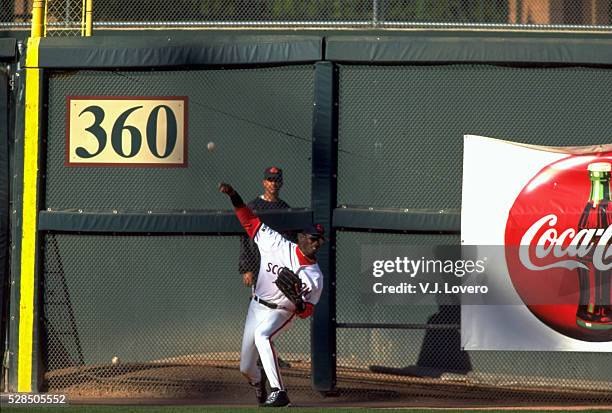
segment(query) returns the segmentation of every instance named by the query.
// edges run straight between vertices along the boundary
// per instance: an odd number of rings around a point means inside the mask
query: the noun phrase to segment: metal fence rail
[[[117,0],[97,0],[94,5],[94,26],[99,29],[114,28],[144,29],[148,28],[215,27],[295,27],[358,28],[488,28],[558,30],[612,30],[612,2],[605,0],[478,0],[471,1],[457,0],[218,0],[177,0],[172,2],[165,0],[134,0],[128,3]],[[54,35],[78,34],[83,0],[47,0],[47,22]],[[32,0],[1,0],[0,5],[0,28],[26,28],[31,18]]]

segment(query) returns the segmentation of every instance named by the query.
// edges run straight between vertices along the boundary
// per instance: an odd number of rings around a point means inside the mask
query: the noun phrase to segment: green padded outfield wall
[[[219,181],[231,182],[248,201],[260,194],[264,168],[275,164],[284,169],[285,182],[282,197],[294,207],[310,207],[312,113],[314,68],[311,64],[273,67],[166,71],[77,71],[52,73],[49,80],[49,131],[47,146],[44,209],[54,211],[65,210],[138,212],[229,210],[229,201],[216,190]],[[115,355],[131,362],[197,363],[201,359],[237,359],[250,290],[243,285],[238,269],[238,236],[48,234],[44,240],[45,302],[48,369],[56,372],[47,379],[52,389],[79,384],[81,379],[61,372],[72,366],[106,363]],[[65,144],[66,98],[73,95],[187,96],[189,104],[188,128],[188,168],[64,167],[66,149]],[[279,346],[284,353],[298,354],[300,359],[309,358],[309,322],[299,322],[290,336],[281,338]],[[214,153],[207,150],[208,141],[217,144]]]
[[[461,206],[462,154],[463,134],[480,135],[539,145],[568,146],[610,143],[612,136],[612,67],[596,67],[524,64],[431,64],[373,65],[340,63],[338,205],[458,212]],[[505,374],[526,377],[548,376],[573,385],[583,380],[599,380],[612,383],[612,354],[503,352],[461,352],[458,332],[414,330],[346,330],[338,332],[338,360],[360,360],[363,364],[384,366],[388,368],[429,367],[443,371],[472,371],[472,377],[479,376],[488,380]],[[339,233],[337,251],[338,323],[415,323],[448,324],[459,323],[459,308],[431,306],[378,306],[366,311],[356,298],[360,294],[352,279],[360,270],[360,244],[439,245],[460,240],[458,235],[439,235],[422,228],[411,228],[417,233],[392,235],[343,232]],[[509,173],[513,171],[483,171],[483,173]]]
[[[217,194],[217,183],[223,181],[231,182],[248,201],[260,194],[264,168],[273,164],[285,169],[285,186],[282,196],[294,207],[310,206],[310,171],[313,82],[314,66],[289,66],[282,67],[253,69],[126,72],[106,71],[83,71],[53,74],[49,81],[49,128],[45,207],[55,210],[67,209],[128,210],[190,210],[227,209],[227,200]],[[66,99],[68,95],[153,96],[187,96],[189,108],[188,121],[188,168],[119,168],[65,167]],[[216,150],[211,153],[205,148],[208,142],[216,143]]]
[[[8,262],[9,242],[10,238],[8,221],[9,213],[9,151],[8,147],[9,143],[9,94],[8,77],[5,66],[0,62],[0,338],[0,354],[4,354],[5,346],[6,341],[4,339],[9,317],[8,313],[9,279]],[[0,382],[5,381],[0,378]]]
[[[9,259],[10,231],[9,227],[10,191],[10,178],[11,174],[10,155],[12,146],[11,141],[13,135],[11,128],[14,124],[13,118],[14,114],[10,83],[11,75],[10,65],[17,59],[16,39],[0,39],[0,354],[5,354],[6,346],[6,332],[8,327],[9,313],[9,288],[10,284]],[[0,379],[0,386],[4,385],[4,375]]]
[[[63,61],[53,50],[70,55],[70,47],[78,48],[78,40],[65,40],[69,47],[42,50],[41,56],[53,67],[48,80],[48,137],[46,145],[43,210],[124,211],[171,211],[228,210],[227,201],[216,192],[217,181],[228,180],[249,200],[259,193],[262,169],[274,163],[286,169],[283,196],[294,207],[311,207],[311,162],[315,66],[301,62],[282,65],[211,67],[178,68],[170,70],[94,70],[86,67],[90,59]],[[612,135],[612,61],[595,46],[540,44],[529,58],[515,51],[504,57],[504,47],[492,46],[493,53],[473,39],[462,56],[461,41],[439,39],[440,56],[399,55],[399,59],[377,59],[395,46],[379,51],[373,38],[353,42],[366,56],[327,44],[327,60],[337,63],[339,83],[337,205],[459,214],[461,204],[461,167],[463,134],[477,134],[543,145],[581,145],[609,142]],[[48,378],[55,390],[80,383],[84,378],[60,370],[80,364],[107,363],[114,354],[131,361],[196,362],[199,353],[222,360],[237,352],[249,292],[241,284],[237,270],[238,240],[236,236],[115,234],[49,233],[44,238],[47,362],[56,373]],[[65,168],[66,97],[72,95],[189,96],[189,168]],[[514,377],[548,377],[554,385],[583,386],[589,379],[611,383],[612,356],[608,354],[501,352],[462,352],[457,330],[337,329],[339,366],[399,368],[415,366],[479,374],[484,383],[511,383]],[[426,225],[403,228],[407,233],[367,233],[356,223],[339,231],[336,238],[337,323],[458,324],[458,310],[432,304],[415,308],[363,308],[354,279],[360,275],[360,246],[367,243],[432,246],[459,243],[459,226],[440,232]],[[280,353],[309,358],[309,324],[303,322],[280,343]],[[102,47],[85,53],[93,62],[110,65],[119,52],[106,63],[98,51],[122,49],[106,38]],[[205,147],[212,140],[218,147],[212,154]],[[130,56],[127,66],[138,60]]]
[[[477,64],[374,66],[342,65],[340,72],[339,169],[338,204],[383,207],[436,209],[460,209],[461,203],[462,148],[464,134],[473,134],[539,145],[564,146],[588,145],[609,142],[612,138],[612,70],[608,68],[574,67],[519,67]]]

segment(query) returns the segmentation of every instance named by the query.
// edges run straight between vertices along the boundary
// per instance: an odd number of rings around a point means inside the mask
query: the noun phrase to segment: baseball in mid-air
[[[119,364],[120,362],[120,360],[117,356],[113,356],[111,360],[112,364],[115,365]]]
[[[216,144],[212,141],[207,144],[207,149],[209,152],[213,152],[215,150],[216,146]]]

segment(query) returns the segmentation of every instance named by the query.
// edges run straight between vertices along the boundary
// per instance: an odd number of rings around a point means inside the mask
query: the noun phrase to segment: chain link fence
[[[261,68],[164,71],[77,71],[52,73],[49,80],[48,140],[46,145],[45,204],[46,211],[189,212],[229,211],[230,202],[216,190],[219,181],[231,182],[247,201],[263,201],[255,209],[269,209],[260,196],[265,193],[279,194],[289,204],[269,203],[273,208],[302,208],[310,206],[312,123],[314,65],[293,65]],[[87,234],[48,232],[44,242],[44,293],[45,385],[49,391],[90,398],[121,397],[201,398],[219,403],[255,402],[252,392],[239,372],[240,346],[253,283],[260,264],[259,256],[244,236],[189,235]],[[98,96],[102,92],[122,96],[184,96],[189,104],[189,168],[65,168],[67,96]],[[297,319],[290,331],[275,340],[281,370],[289,370],[285,381],[292,387],[310,393],[310,322]],[[282,169],[283,184],[265,180],[264,171],[272,166]],[[214,153],[207,149],[209,141],[217,144]]]
[[[244,322],[249,304],[250,288],[245,286],[237,270],[239,236],[145,236],[47,234],[44,246],[44,328],[46,347],[46,390],[67,393],[74,397],[125,397],[218,398],[227,402],[240,399],[245,392],[251,393],[237,369]],[[306,390],[310,360],[309,323],[301,320],[295,322],[290,332],[279,337],[276,344],[283,361],[280,368],[292,370],[304,383],[299,385]]]
[[[459,211],[461,204],[461,174],[463,133],[510,138],[538,145],[589,145],[608,135],[609,119],[611,73],[608,69],[580,67],[515,67],[507,65],[454,64],[402,66],[340,65],[339,73],[338,202],[339,206],[419,211]],[[337,301],[339,374],[357,370],[364,381],[389,383],[389,398],[410,395],[426,398],[434,384],[442,398],[459,394],[474,403],[493,399],[517,403],[552,403],[609,402],[612,389],[612,356],[608,354],[553,352],[463,351],[460,340],[460,307],[435,302],[412,305],[367,305],[367,295],[355,279],[367,279],[360,264],[364,246],[403,247],[408,251],[423,246],[436,247],[460,244],[459,233],[414,232],[396,233],[342,229],[337,236]]]
[[[123,72],[103,71],[84,71],[56,74],[50,78],[46,208],[54,210],[74,209],[91,210],[191,211],[198,210],[228,210],[227,200],[216,192],[217,184],[222,181],[231,182],[242,194],[246,202],[261,195],[264,169],[273,165],[284,169],[285,186],[282,194],[292,207],[310,207],[310,160],[314,67],[298,65],[272,68],[223,70],[183,70],[170,75],[164,71]],[[64,168],[65,145],[66,95],[97,96],[101,92],[117,96],[187,96],[189,104],[189,168]],[[214,142],[217,148],[213,154],[207,150],[208,142]]]
[[[537,404],[606,403],[611,401],[612,381],[610,374],[612,367],[612,355],[604,353],[539,352],[515,351],[464,351],[461,346],[461,306],[438,302],[433,299],[410,305],[405,303],[368,304],[367,292],[357,280],[369,279],[361,264],[364,246],[382,245],[386,248],[399,245],[408,251],[413,247],[459,245],[459,234],[359,232],[344,230],[337,233],[337,319],[340,327],[337,331],[337,361],[340,378],[356,373],[364,382],[385,383],[378,387],[386,391],[380,398],[431,397],[433,385],[438,397],[474,406],[480,403],[524,403]],[[347,386],[347,393],[361,393],[363,389]]]
[[[384,66],[342,65],[340,69],[340,95],[338,205],[370,207],[459,210],[461,203],[461,178],[463,134],[519,139],[524,143],[548,146],[576,146],[600,143],[592,138],[609,136],[612,120],[610,116],[612,73],[609,69],[584,67],[562,67],[554,68],[456,64],[452,65]],[[371,168],[362,168],[366,162]]]
[[[93,398],[202,399],[212,403],[255,403],[253,392],[239,374],[240,346],[250,293],[236,267],[241,242],[238,236],[74,234],[47,233],[44,243],[44,294],[45,390],[69,395],[70,399]],[[460,306],[444,305],[386,306],[361,304],[358,291],[359,255],[361,245],[433,245],[458,243],[458,234],[393,234],[340,231],[337,238],[338,309],[337,366],[339,396],[335,401],[382,403],[415,399],[439,405],[517,404],[602,404],[612,402],[611,355],[599,353],[464,351],[460,343]],[[326,402],[310,388],[310,322],[298,319],[289,330],[275,339],[281,371],[294,402]],[[372,323],[367,328],[350,328],[349,323]]]
[[[32,0],[0,0],[0,29],[29,29],[32,16]]]
[[[407,28],[458,28],[473,27],[517,29],[612,30],[612,3],[607,0],[355,0],[178,0],[134,0],[127,3],[119,0],[99,0],[94,3],[93,19],[95,28],[208,27],[298,27]],[[48,29],[56,35],[79,34],[83,0],[48,0]],[[31,17],[32,0],[2,0],[0,10],[0,27],[11,28],[27,27]]]
[[[283,168],[284,183],[280,195],[292,208],[310,207],[312,113],[314,69],[310,64],[264,68],[161,71],[65,71],[50,74],[44,208],[49,210],[124,211],[228,210],[228,201],[213,190],[222,179],[235,184],[247,202],[257,200],[266,191],[263,170],[272,165]],[[240,344],[250,293],[248,273],[259,268],[259,256],[245,253],[245,239],[238,235],[47,233],[44,239],[44,335],[47,390],[81,398],[153,398],[204,399],[211,403],[255,403],[254,395],[239,373]],[[519,136],[532,144],[585,145],[610,130],[610,70],[599,67],[519,67],[476,64],[410,66],[339,65],[338,205],[425,210],[458,210],[460,203],[461,138],[465,131],[494,136]],[[612,355],[605,353],[463,351],[460,340],[460,306],[434,302],[410,306],[365,305],[359,283],[361,246],[436,246],[459,245],[459,233],[412,232],[396,233],[339,229],[336,236],[338,397],[333,401],[383,403],[412,400],[435,405],[518,404],[599,404],[612,402]],[[101,92],[119,95],[186,95],[190,103],[190,168],[179,169],[131,168],[65,168],[66,96],[97,96]],[[278,337],[279,364],[294,403],[328,403],[311,389],[310,322],[297,320],[291,330]],[[219,148],[213,157],[205,145],[215,141]]]
[[[83,0],[47,0],[46,5],[46,36],[50,37],[67,36],[76,36],[81,34],[81,26],[84,19],[84,15]]]

